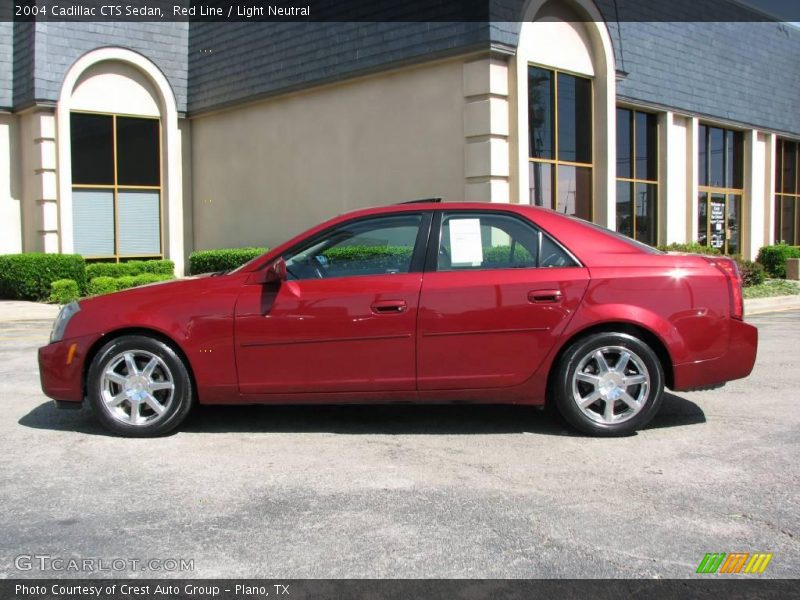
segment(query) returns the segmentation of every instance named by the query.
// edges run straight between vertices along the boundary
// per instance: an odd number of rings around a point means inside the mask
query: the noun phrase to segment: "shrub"
[[[786,260],[790,258],[800,258],[800,248],[788,245],[784,243],[780,243],[772,246],[765,246],[760,249],[755,261],[763,265],[769,275],[775,278],[786,278]]]
[[[175,277],[171,275],[151,273],[142,273],[134,276],[130,275],[115,278],[113,277],[102,276],[93,278],[89,283],[88,288],[89,295],[100,295],[131,288],[172,279]]]
[[[78,283],[72,279],[59,279],[51,283],[51,292],[48,300],[53,303],[63,304],[67,304],[79,298],[80,294]]]
[[[487,247],[483,248],[483,266],[503,266],[524,265],[535,266],[533,263],[533,258],[525,247],[517,244],[514,250],[513,262],[510,260],[511,256],[511,246],[507,245]]]
[[[759,263],[744,259],[739,255],[733,257],[737,263],[741,275],[743,287],[748,287],[762,284],[766,279],[766,269]]]
[[[99,276],[91,279],[88,285],[88,294],[94,296],[114,292],[118,290],[116,278],[105,276]]]
[[[347,246],[328,249],[322,254],[329,260],[327,269],[328,273],[335,274],[343,269],[350,273],[361,271],[367,273],[386,272],[390,270],[405,271],[411,259],[413,248],[394,246]]]
[[[151,273],[167,275],[174,275],[174,262],[170,260],[150,260],[146,261],[132,261],[120,263],[99,262],[95,263],[91,263],[86,266],[87,278],[90,280],[96,277],[112,277],[117,278],[127,276],[135,276],[144,273]]]
[[[85,261],[81,255],[33,253],[25,253],[0,256],[0,298],[31,300],[44,300],[50,297],[52,282],[62,279],[73,279],[78,286],[79,292],[84,292],[86,284]]]
[[[697,242],[692,242],[688,243],[674,243],[667,245],[658,246],[658,250],[669,252],[681,252],[712,255],[719,255],[721,254],[719,250],[710,246],[703,245]]]
[[[197,251],[189,255],[189,270],[192,275],[203,273],[213,272],[234,269],[266,252],[268,248],[248,247],[244,248],[220,249]]]

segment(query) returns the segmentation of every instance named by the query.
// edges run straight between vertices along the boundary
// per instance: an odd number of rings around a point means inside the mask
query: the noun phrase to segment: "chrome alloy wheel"
[[[103,403],[109,414],[120,422],[132,425],[144,425],[156,422],[166,414],[172,403],[175,389],[173,375],[163,360],[154,354],[143,350],[129,350],[114,356],[108,363],[102,374],[101,383],[101,391]]]
[[[579,362],[572,379],[572,398],[583,414],[593,421],[605,425],[616,424],[630,420],[644,408],[650,388],[650,375],[641,357],[628,348],[621,346],[604,346],[585,355]]]

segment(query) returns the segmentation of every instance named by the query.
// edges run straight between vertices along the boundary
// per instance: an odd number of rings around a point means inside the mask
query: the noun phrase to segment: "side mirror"
[[[287,271],[286,264],[283,258],[279,257],[262,270],[252,273],[248,280],[248,284],[262,284],[280,282],[287,280]]]
[[[287,280],[287,269],[285,260],[281,257],[279,257],[270,264],[265,270],[263,282],[265,283],[280,282]]]

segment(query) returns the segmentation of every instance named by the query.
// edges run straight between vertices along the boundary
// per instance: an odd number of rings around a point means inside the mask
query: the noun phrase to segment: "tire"
[[[659,410],[663,398],[664,386],[663,368],[656,354],[645,342],[631,335],[619,333],[597,333],[575,341],[564,353],[557,366],[553,389],[555,403],[561,415],[577,430],[593,436],[619,436],[630,435],[647,424]]]
[[[153,437],[165,434],[180,425],[188,415],[193,403],[193,391],[191,378],[182,358],[168,345],[157,339],[140,335],[118,337],[102,347],[92,362],[87,375],[87,394],[95,415],[104,426],[113,432],[128,437]]]

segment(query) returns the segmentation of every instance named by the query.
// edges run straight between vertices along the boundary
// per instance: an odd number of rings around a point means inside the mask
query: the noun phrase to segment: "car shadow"
[[[437,405],[403,404],[398,405],[295,405],[197,406],[178,431],[189,433],[284,433],[393,434],[454,434],[473,435],[527,433],[570,437],[579,435],[551,410],[539,410],[526,406],[490,405]],[[93,417],[88,406],[78,410],[57,410],[51,401],[36,407],[17,422],[26,427],[106,436],[111,435]],[[705,422],[705,415],[696,403],[667,392],[660,412],[645,429],[691,425]]]

